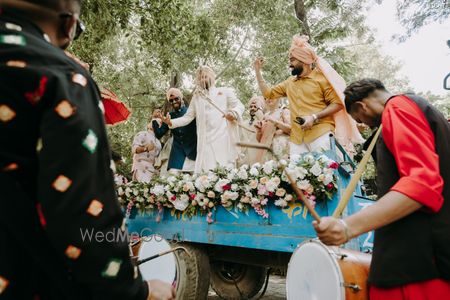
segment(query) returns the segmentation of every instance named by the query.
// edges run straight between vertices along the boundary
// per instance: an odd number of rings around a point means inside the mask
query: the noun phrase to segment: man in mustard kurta
[[[340,111],[344,108],[340,99],[333,87],[320,69],[316,66],[317,56],[314,51],[308,43],[306,36],[294,36],[293,42],[289,52],[289,61],[293,76],[273,87],[268,87],[263,78],[261,72],[261,68],[263,64],[263,60],[259,58],[255,61],[254,66],[259,87],[265,98],[270,99],[285,97],[289,98],[289,105],[291,116],[291,120],[295,121],[297,117],[301,117],[305,120],[303,126],[293,121],[290,138],[290,156],[312,151],[324,151],[330,149],[330,134],[334,134],[335,126],[334,114]]]

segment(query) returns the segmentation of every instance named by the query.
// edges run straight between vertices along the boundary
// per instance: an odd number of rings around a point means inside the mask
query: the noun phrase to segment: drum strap
[[[341,199],[338,205],[333,214],[333,217],[337,218],[341,216],[342,213],[346,207],[365,169],[368,162],[371,154],[374,148],[382,129],[382,125],[380,125],[371,142],[366,152],[356,170],[350,182],[345,190]]]

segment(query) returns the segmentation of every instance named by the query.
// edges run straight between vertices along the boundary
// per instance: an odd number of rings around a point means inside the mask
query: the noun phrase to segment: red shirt
[[[439,158],[435,150],[435,141],[434,136],[425,116],[416,103],[404,95],[394,97],[388,101],[382,116],[382,121],[383,127],[382,132],[384,141],[387,147],[394,156],[400,177],[399,181],[390,190],[399,192],[413,199],[428,208],[433,212],[437,212],[442,207],[444,199],[442,194],[444,183],[439,171]]]
[[[442,206],[444,201],[442,193],[444,185],[439,169],[439,158],[435,150],[435,141],[433,133],[424,114],[414,101],[403,95],[393,97],[388,101],[382,115],[382,132],[384,141],[387,147],[394,156],[399,173],[400,178],[390,190],[399,192],[420,203],[430,212],[438,212]],[[388,289],[384,289],[373,286],[370,287],[370,300],[419,300],[450,299],[450,282],[440,279],[433,279],[421,282],[408,284]]]

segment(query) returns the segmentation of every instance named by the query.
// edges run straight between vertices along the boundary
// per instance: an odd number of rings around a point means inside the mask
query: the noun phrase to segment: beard
[[[301,66],[299,67],[293,67],[291,71],[291,73],[293,76],[297,76],[301,75],[303,71],[303,67]]]
[[[209,81],[206,81],[202,82],[202,85],[204,89],[209,90],[210,86],[210,82]]]

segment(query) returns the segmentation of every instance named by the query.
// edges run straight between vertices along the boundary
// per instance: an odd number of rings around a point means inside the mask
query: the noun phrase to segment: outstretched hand
[[[171,118],[169,113],[167,113],[165,117],[161,115],[161,120],[166,124],[169,126],[172,126]]]
[[[314,117],[312,116],[304,116],[303,118],[305,121],[303,125],[301,125],[301,127],[303,130],[307,130],[311,129],[314,124]]]
[[[224,114],[224,118],[225,118],[229,121],[231,122],[236,120],[236,118],[234,114],[230,112],[228,112],[228,114],[227,112],[225,116]]]
[[[262,67],[264,64],[264,59],[262,57],[258,57],[254,62],[254,66],[255,70],[260,71]]]
[[[176,298],[176,294],[175,289],[171,285],[160,280],[149,280],[151,281],[147,281],[149,292],[147,299],[148,300],[173,300]]]

